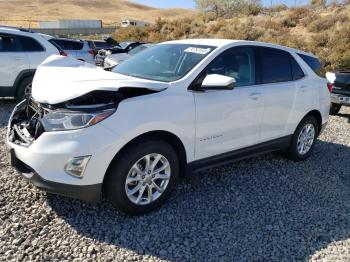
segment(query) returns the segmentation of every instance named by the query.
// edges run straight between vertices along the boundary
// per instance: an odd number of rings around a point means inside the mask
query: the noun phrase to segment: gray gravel
[[[143,217],[128,217],[119,213],[106,201],[93,205],[41,192],[17,175],[15,171],[8,165],[4,141],[7,118],[14,104],[11,100],[0,100],[0,261],[29,261],[97,261],[275,261],[350,261],[350,138],[349,125],[350,109],[342,109],[340,116],[332,117],[325,132],[321,137],[311,158],[303,163],[294,163],[276,155],[269,155],[244,161],[199,173],[186,180],[182,180],[170,200],[159,210]]]

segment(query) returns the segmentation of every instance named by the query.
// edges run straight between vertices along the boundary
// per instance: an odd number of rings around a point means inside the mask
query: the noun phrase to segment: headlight
[[[115,109],[102,111],[90,113],[76,112],[54,111],[46,115],[42,118],[41,122],[46,132],[47,131],[56,131],[71,130],[83,128],[97,124],[111,115],[115,112]]]

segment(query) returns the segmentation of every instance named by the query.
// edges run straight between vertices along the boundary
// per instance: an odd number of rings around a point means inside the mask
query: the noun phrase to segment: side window
[[[253,49],[249,47],[236,47],[231,49],[230,49],[221,54],[212,61],[207,68],[206,73],[209,74],[216,74],[223,75],[235,78],[236,82],[236,86],[247,86],[255,84],[255,57]]]
[[[30,37],[22,36],[17,36],[21,44],[21,47],[22,51],[29,52],[41,52],[46,50],[41,46],[41,45],[39,42],[34,39]]]
[[[290,59],[290,54],[282,50],[271,48],[267,48],[261,47],[259,48],[260,58],[261,76],[261,80],[263,84],[272,83],[284,82],[288,81],[292,81],[292,73]]]
[[[0,52],[16,52],[16,42],[14,38],[15,37],[4,35],[0,35]]]
[[[293,80],[298,80],[304,77],[305,75],[300,66],[299,65],[291,55],[290,59],[292,67],[292,70]]]

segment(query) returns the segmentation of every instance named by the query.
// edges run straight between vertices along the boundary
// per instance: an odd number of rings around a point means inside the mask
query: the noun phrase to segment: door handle
[[[254,92],[250,94],[249,97],[250,99],[254,100],[258,100],[261,96],[263,94],[256,92]]]
[[[304,86],[300,86],[300,90],[303,92],[305,92],[307,88],[307,86],[303,85]]]
[[[21,57],[14,57],[14,60],[19,61],[23,61],[25,59]]]

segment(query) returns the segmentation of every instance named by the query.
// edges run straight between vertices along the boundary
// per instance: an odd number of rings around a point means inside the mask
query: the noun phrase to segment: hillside
[[[188,38],[218,38],[250,40],[276,43],[304,50],[316,54],[324,62],[325,70],[340,69],[346,69],[350,70],[350,4],[346,5],[334,5],[322,8],[303,7],[295,8],[277,7],[268,9],[264,8],[253,14],[242,14],[236,15],[232,18],[216,18],[207,14],[203,14],[187,18],[181,18],[170,21],[166,20],[157,20],[155,25],[149,28],[140,29],[138,28],[131,28],[120,30],[113,36],[119,40],[130,39],[140,39],[151,42],[158,42],[175,39]]]
[[[195,11],[187,9],[159,9],[138,4],[129,1],[121,0],[35,0],[0,0],[0,24],[7,25],[29,27],[27,26],[36,27],[39,20],[56,20],[61,18],[72,19],[101,19],[107,25],[119,24],[121,17],[125,17],[153,22],[158,17],[170,19],[193,15]]]

